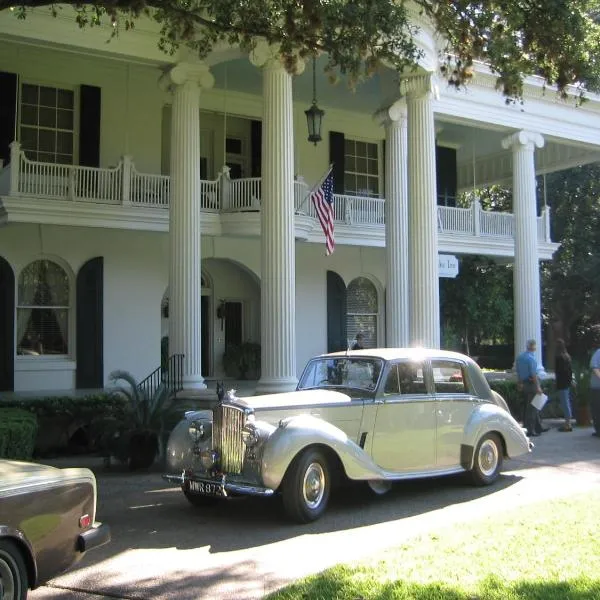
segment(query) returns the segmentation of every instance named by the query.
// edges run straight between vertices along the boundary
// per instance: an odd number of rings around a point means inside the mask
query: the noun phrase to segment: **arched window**
[[[364,347],[377,347],[378,294],[374,284],[368,279],[364,277],[359,277],[350,282],[347,289],[347,333],[349,342],[355,339],[356,334],[360,332],[363,336],[363,343]]]
[[[69,351],[69,327],[70,295],[69,278],[64,269],[54,262],[47,260],[36,260],[25,267],[19,276],[17,302],[17,352],[21,355],[37,356],[44,355],[66,355]]]

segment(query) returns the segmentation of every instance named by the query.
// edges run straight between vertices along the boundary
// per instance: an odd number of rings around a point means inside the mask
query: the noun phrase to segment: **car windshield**
[[[383,361],[377,358],[361,357],[325,357],[311,360],[307,366],[298,385],[298,390],[316,388],[338,387],[371,391],[376,389],[383,365]]]

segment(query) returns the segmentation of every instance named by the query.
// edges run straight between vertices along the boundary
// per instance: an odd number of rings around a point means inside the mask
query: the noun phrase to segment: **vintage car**
[[[531,445],[523,430],[510,414],[503,399],[491,389],[477,364],[467,356],[446,351],[396,348],[359,350],[321,355],[309,360],[295,392],[240,398],[231,393],[211,409],[186,413],[185,419],[175,427],[168,441],[166,479],[181,486],[186,498],[194,505],[205,505],[230,496],[246,494],[264,496],[280,493],[287,513],[295,521],[308,522],[319,518],[325,509],[333,486],[343,478],[367,482],[377,494],[387,491],[393,481],[468,472],[475,485],[492,484],[498,477],[505,457],[515,457],[530,451]]]
[[[95,522],[97,494],[95,476],[89,469],[81,468],[61,469],[38,464],[6,460],[0,460],[0,600],[22,600],[26,598],[29,589],[33,589],[69,568],[82,557],[86,551],[110,541],[110,530],[108,525]]]

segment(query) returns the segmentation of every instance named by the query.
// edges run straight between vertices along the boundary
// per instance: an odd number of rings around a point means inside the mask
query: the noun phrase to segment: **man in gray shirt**
[[[592,371],[590,381],[591,410],[594,428],[594,436],[600,437],[600,325],[593,326],[594,338],[594,344],[596,349],[592,356],[590,363],[590,367]]]

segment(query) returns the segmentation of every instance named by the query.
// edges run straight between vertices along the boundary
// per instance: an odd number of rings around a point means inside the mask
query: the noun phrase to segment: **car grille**
[[[245,447],[242,437],[242,429],[245,425],[246,419],[245,411],[241,408],[226,404],[220,404],[213,410],[213,428],[212,432],[213,440],[213,447],[217,451],[220,458],[220,468],[223,473],[239,474],[242,470]]]

